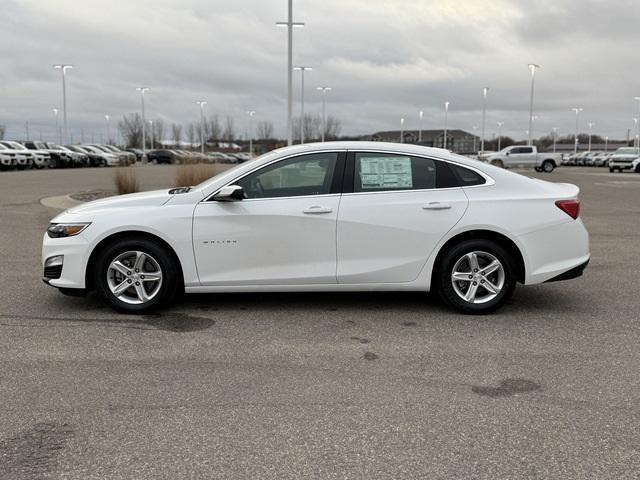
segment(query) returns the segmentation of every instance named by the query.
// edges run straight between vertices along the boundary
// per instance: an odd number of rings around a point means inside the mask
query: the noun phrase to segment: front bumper
[[[42,271],[44,272],[46,259],[56,256],[63,256],[63,262],[62,267],[57,278],[43,277],[43,281],[48,284],[57,288],[78,289],[85,289],[85,273],[86,257],[88,250],[88,241],[84,238],[82,234],[72,237],[60,238],[51,238],[45,233],[44,235],[42,249]]]

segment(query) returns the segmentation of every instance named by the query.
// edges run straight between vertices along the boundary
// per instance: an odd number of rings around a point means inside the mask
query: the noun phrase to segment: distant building
[[[457,129],[447,130],[447,149],[457,153],[474,153],[480,146],[480,141],[479,137],[465,131]],[[407,130],[403,132],[403,142],[431,147],[444,148],[444,130],[422,130],[421,136],[422,140],[419,143],[420,133],[418,130]],[[400,142],[400,130],[392,131],[381,131],[363,138],[370,141],[393,142]]]

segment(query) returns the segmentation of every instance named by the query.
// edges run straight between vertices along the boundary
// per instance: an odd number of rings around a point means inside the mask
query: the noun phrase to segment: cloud
[[[408,129],[417,126],[417,111],[425,111],[425,128],[442,126],[444,101],[451,101],[450,127],[469,129],[480,122],[483,86],[489,86],[488,133],[497,121],[505,121],[504,133],[522,138],[527,127],[530,61],[543,65],[536,75],[536,135],[558,127],[563,134],[573,130],[572,105],[584,106],[584,121],[595,120],[598,132],[622,139],[637,113],[637,40],[636,25],[640,24],[640,12],[634,0],[608,2],[597,0],[331,0],[294,0],[294,20],[306,22],[306,28],[294,31],[294,62],[313,65],[314,70],[307,73],[306,111],[319,110],[321,100],[314,87],[321,84],[334,87],[328,98],[328,111],[341,119],[347,135],[396,128],[400,117],[406,117]],[[278,135],[285,135],[286,69],[286,32],[274,23],[286,19],[286,0],[109,0],[3,0],[3,41],[0,46],[0,123],[8,124],[8,135],[21,139],[27,119],[34,130],[51,139],[54,133],[52,108],[61,106],[60,74],[51,67],[56,62],[74,63],[68,78],[70,127],[75,131],[102,133],[105,113],[116,119],[139,108],[138,85],[150,86],[147,105],[148,116],[179,124],[198,120],[196,99],[208,100],[208,112],[233,116],[242,131],[248,109],[257,110],[256,118],[273,120]],[[296,100],[299,95],[299,75],[294,75]]]

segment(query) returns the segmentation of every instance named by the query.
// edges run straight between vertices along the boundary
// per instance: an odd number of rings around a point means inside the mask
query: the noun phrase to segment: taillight
[[[580,213],[580,202],[576,198],[571,200],[559,200],[555,202],[555,205],[563,211],[568,215],[574,219],[577,219]]]

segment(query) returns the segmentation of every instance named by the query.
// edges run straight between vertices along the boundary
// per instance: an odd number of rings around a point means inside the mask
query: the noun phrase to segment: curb
[[[86,202],[81,201],[72,199],[69,195],[63,195],[57,196],[44,198],[39,201],[43,206],[54,209],[65,210],[81,204]]]

